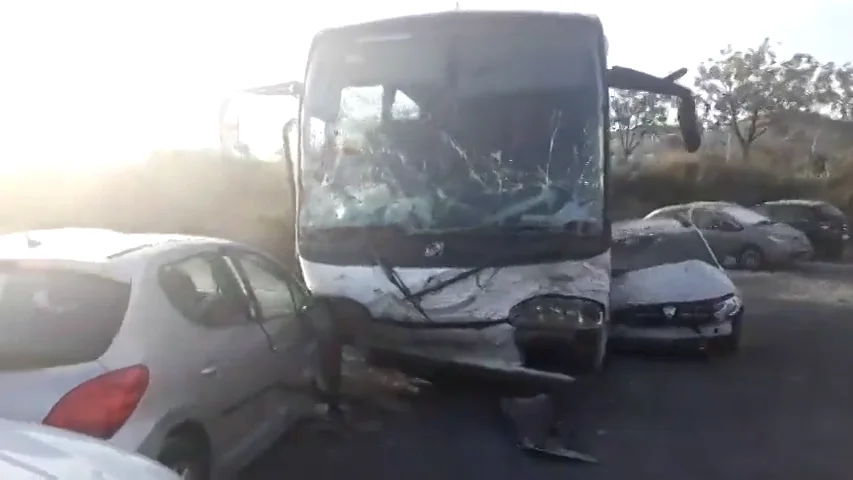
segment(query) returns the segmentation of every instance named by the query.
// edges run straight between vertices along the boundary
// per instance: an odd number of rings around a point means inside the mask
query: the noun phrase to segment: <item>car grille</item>
[[[634,327],[698,326],[716,323],[715,310],[715,305],[720,302],[722,298],[690,302],[678,302],[649,305],[632,306],[613,312],[612,322]],[[666,315],[666,311],[670,311],[673,307],[675,310],[671,317]]]

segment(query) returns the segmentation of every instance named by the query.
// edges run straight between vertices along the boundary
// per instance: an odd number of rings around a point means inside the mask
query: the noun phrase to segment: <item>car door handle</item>
[[[201,370],[201,374],[205,376],[209,376],[214,375],[217,373],[217,368],[214,366],[210,366]]]

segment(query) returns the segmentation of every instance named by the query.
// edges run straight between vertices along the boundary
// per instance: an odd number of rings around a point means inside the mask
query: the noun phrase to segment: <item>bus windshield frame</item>
[[[498,22],[480,21],[478,16],[468,16],[469,22],[408,22],[408,28],[365,28],[361,26],[316,37],[310,51],[300,112],[296,172],[300,200],[297,215],[298,236],[335,232],[393,231],[395,235],[448,238],[463,235],[512,236],[534,233],[565,240],[582,239],[591,247],[577,249],[571,256],[582,259],[607,250],[610,232],[606,201],[609,148],[605,41],[598,21],[578,24],[595,28],[575,28],[561,16],[543,15]],[[530,149],[535,160],[515,161],[524,154],[508,157],[505,151],[475,140],[499,141],[514,137],[514,130],[495,128],[479,137],[464,135],[501,117],[509,124],[523,124],[532,109],[534,119],[550,136],[539,135],[541,150]],[[372,89],[371,98],[340,98],[345,88]],[[366,120],[390,128],[358,131],[352,124]],[[557,139],[556,133],[561,127],[575,134],[567,141]],[[403,145],[389,141],[395,125]],[[475,113],[465,117],[466,108]]]

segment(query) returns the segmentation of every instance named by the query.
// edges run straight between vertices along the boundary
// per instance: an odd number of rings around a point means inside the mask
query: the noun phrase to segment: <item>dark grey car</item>
[[[648,214],[645,218],[678,218],[689,220],[701,230],[713,251],[722,264],[727,267],[737,267],[754,270],[769,266],[785,265],[798,260],[806,260],[812,258],[814,254],[813,246],[805,234],[784,223],[777,222],[752,210],[733,203],[723,202],[696,202],[688,204],[673,205],[661,208]]]
[[[848,223],[846,216],[840,209],[828,203],[814,200],[796,199],[785,199],[766,202],[753,206],[754,210],[774,220],[785,223],[805,233],[814,246],[817,258],[834,261],[841,260],[844,255],[845,247],[849,240]]]

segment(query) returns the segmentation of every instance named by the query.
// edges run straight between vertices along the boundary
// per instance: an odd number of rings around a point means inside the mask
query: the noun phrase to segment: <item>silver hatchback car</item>
[[[723,266],[757,270],[765,267],[786,265],[799,260],[807,260],[813,258],[814,252],[812,244],[803,233],[786,224],[774,221],[769,218],[754,211],[733,203],[723,202],[695,202],[687,204],[674,205],[661,208],[650,213],[644,218],[672,218],[690,221],[702,231],[709,245]]]

